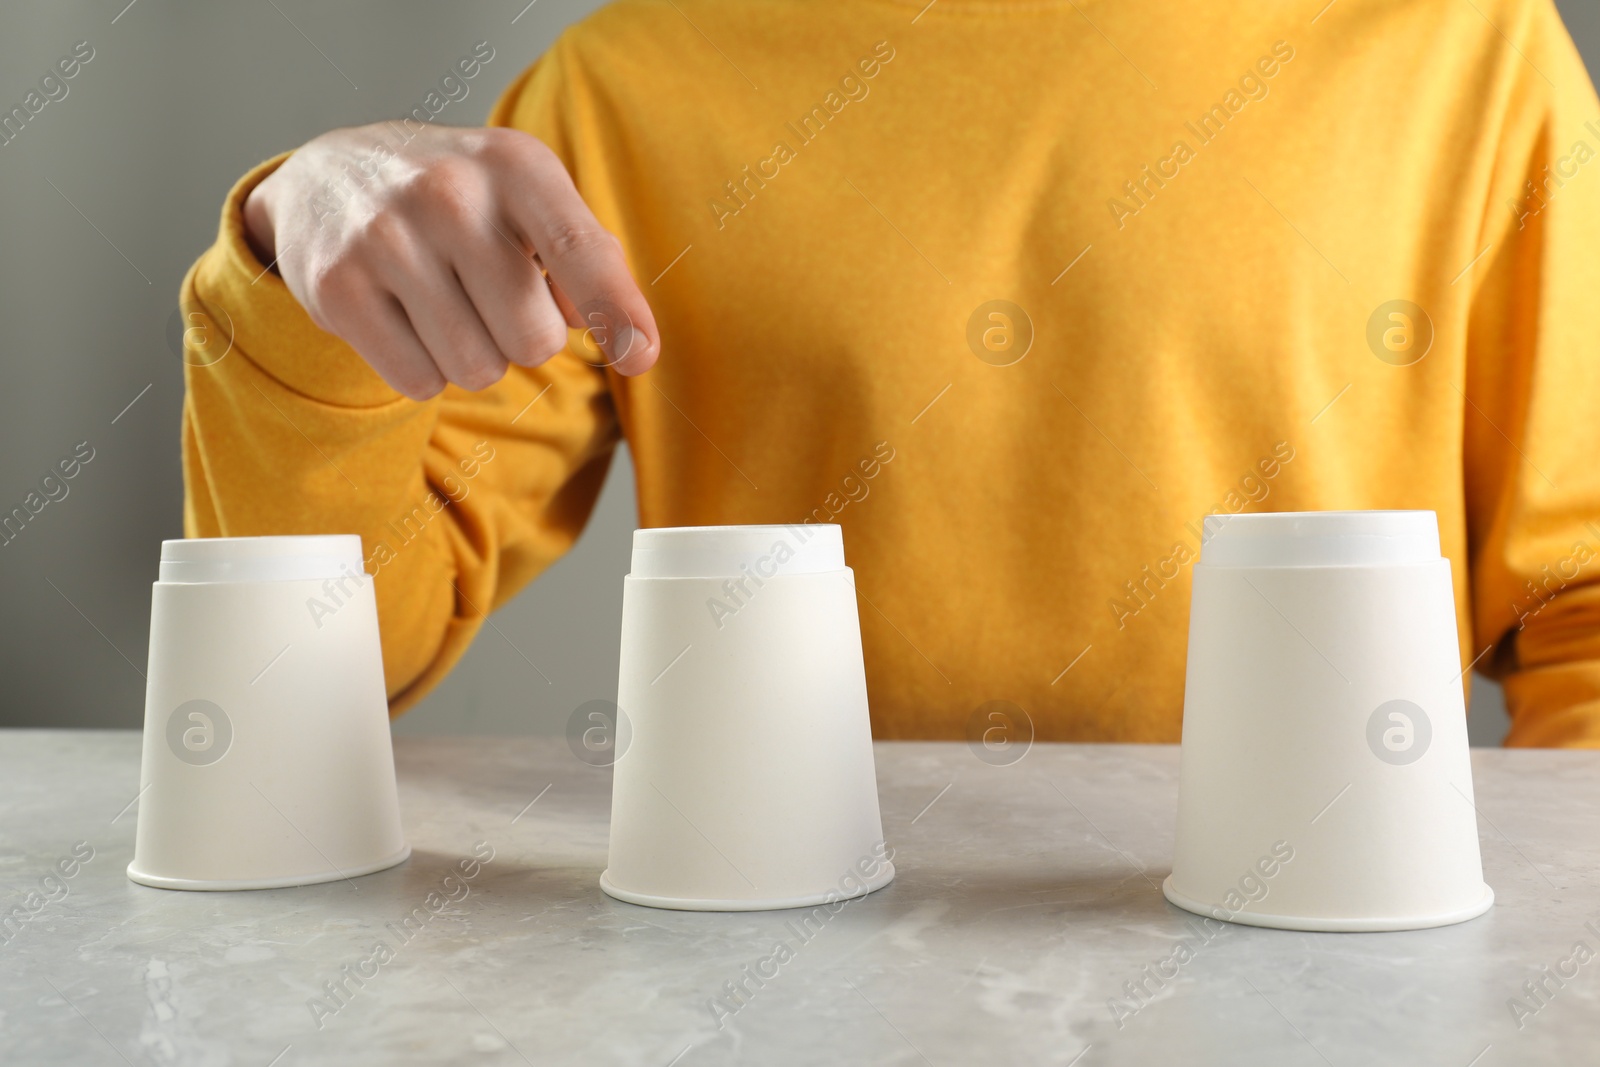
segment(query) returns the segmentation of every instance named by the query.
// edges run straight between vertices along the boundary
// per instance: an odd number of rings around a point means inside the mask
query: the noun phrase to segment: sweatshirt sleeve
[[[375,578],[388,695],[393,715],[419,700],[458,661],[488,613],[503,604],[573,544],[591,512],[620,434],[605,374],[566,351],[534,370],[513,366],[501,383],[475,394],[450,386],[437,398],[417,403],[390,389],[346,343],[316,327],[280,279],[257,261],[245,239],[240,207],[248,193],[287,157],[278,157],[244,176],[225,200],[217,241],[190,270],[182,287],[186,391],[182,428],[186,537],[357,532],[362,537],[367,569]],[[496,107],[490,124],[516,124],[566,155],[572,142],[559,65],[543,61],[519,78]],[[399,148],[405,131],[395,123],[390,147]]]
[[[1550,0],[1533,0],[1522,25],[1505,29],[1520,44],[1505,53],[1505,107],[1480,244],[1490,249],[1472,273],[1476,286],[1470,318],[1463,418],[1469,550],[1473,592],[1474,652],[1483,651],[1486,672],[1503,680],[1512,725],[1507,745],[1600,747],[1600,466],[1600,145],[1600,101]]]

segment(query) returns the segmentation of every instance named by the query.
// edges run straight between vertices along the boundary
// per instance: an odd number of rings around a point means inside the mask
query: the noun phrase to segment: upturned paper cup
[[[866,894],[889,883],[895,872],[883,843],[853,573],[845,566],[841,530],[836,524],[649,529],[636,531],[631,574],[625,579],[609,865],[600,882],[606,894],[635,904],[686,910],[738,911],[813,906]]]
[[[309,884],[362,875],[398,864],[410,855],[400,822],[373,583],[363,572],[360,537],[341,535],[165,541],[153,595],[138,825],[129,879],[158,888],[201,890],[263,889]]]
[[[1250,925],[1320,931],[1372,931],[1426,928],[1465,921],[1489,910],[1494,894],[1483,882],[1468,746],[1450,564],[1440,554],[1436,515],[1428,511],[1252,514],[1207,517],[1201,557],[1194,567],[1175,856],[1164,890],[1169,901],[1193,912]]]

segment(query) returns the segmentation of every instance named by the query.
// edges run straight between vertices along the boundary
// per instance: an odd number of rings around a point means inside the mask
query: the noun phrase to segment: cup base
[[[1204,917],[1220,919],[1238,924],[1277,929],[1318,932],[1384,932],[1425,929],[1457,924],[1483,915],[1494,905],[1494,891],[1485,884],[1480,899],[1468,907],[1450,912],[1416,916],[1339,918],[1266,914],[1239,912],[1226,919],[1215,913],[1221,909],[1186,896],[1175,890],[1170,874],[1163,882],[1163,893],[1167,900],[1178,907]]]
[[[166,877],[137,871],[131,862],[126,871],[127,877],[134,882],[154,888],[191,891],[241,891],[286,888],[318,884],[367,875],[399,865],[411,856],[411,847],[407,843],[397,852],[376,862],[355,868],[289,876],[271,879],[205,880]]]
[[[601,890],[613,898],[636,905],[671,910],[730,912],[779,910],[813,907],[843,900],[859,899],[889,884],[896,874],[892,863],[885,862],[882,870],[856,893],[841,895],[835,890],[795,897],[754,899],[709,899],[664,897],[623,889],[615,885],[609,878],[609,870],[602,873],[599,882]]]

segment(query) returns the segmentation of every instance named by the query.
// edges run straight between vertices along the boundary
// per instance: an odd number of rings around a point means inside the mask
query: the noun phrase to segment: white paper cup
[[[686,910],[742,911],[812,906],[863,895],[887,884],[895,873],[882,837],[853,574],[844,564],[841,529],[836,524],[649,529],[635,532],[632,572],[625,580],[609,864],[600,881],[606,894],[635,904]]]
[[[317,883],[370,873],[402,862],[411,853],[401,829],[372,578],[364,574],[358,535],[166,540],[153,597],[137,838],[128,878],[158,888],[201,890],[263,889]]]
[[[1482,878],[1449,560],[1440,556],[1436,515],[1428,511],[1253,514],[1208,517],[1193,582],[1175,855],[1164,895],[1189,911],[1251,925],[1318,931],[1370,931],[1426,928],[1464,921],[1488,911],[1494,896]]]

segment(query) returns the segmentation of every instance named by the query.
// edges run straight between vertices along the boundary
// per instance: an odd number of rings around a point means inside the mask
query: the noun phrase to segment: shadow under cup
[[[355,535],[180,540],[163,542],[159,581],[154,582],[137,835],[129,879],[158,888],[202,890],[262,889],[317,883],[369,873],[401,863],[411,853],[401,829],[373,584],[362,568],[361,540]]]
[[[646,529],[635,532],[632,573],[625,579],[609,863],[600,885],[607,894],[633,904],[687,910],[740,911],[812,906],[857,897],[888,884],[895,873],[881,828],[853,573],[844,564],[842,534],[837,524]]]
[[[1175,854],[1163,892],[1172,903],[1202,915],[1252,925],[1319,931],[1403,930],[1445,925],[1479,916],[1494,903],[1482,876],[1450,563],[1441,556],[1436,515],[1430,511],[1253,514],[1207,517],[1201,557],[1194,567]]]

